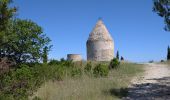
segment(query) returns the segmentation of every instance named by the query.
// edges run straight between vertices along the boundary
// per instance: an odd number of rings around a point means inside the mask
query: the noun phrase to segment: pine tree
[[[0,31],[6,31],[7,30],[10,19],[13,18],[13,17],[15,14],[17,10],[17,8],[15,7],[11,8],[10,5],[13,1],[14,0],[0,0]]]
[[[125,60],[124,59],[121,55],[121,61]]]
[[[119,61],[119,51],[117,51],[116,57]]]
[[[170,60],[170,47],[168,45],[167,54],[167,60]]]

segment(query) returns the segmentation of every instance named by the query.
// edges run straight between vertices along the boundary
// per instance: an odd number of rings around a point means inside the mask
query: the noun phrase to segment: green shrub
[[[96,66],[93,70],[93,72],[94,76],[98,77],[107,76],[109,72],[108,66],[103,64],[100,64],[96,65]]]
[[[73,67],[71,71],[71,76],[73,77],[77,77],[82,75],[82,72],[80,68]]]
[[[33,74],[31,70],[28,66],[24,65],[22,65],[21,68],[18,69],[14,72],[13,73],[12,78],[15,79],[13,83],[12,84],[11,91],[12,89],[11,94],[13,94],[16,99],[27,98],[28,96],[28,95],[32,94],[30,90],[33,88],[33,83],[32,85],[33,81]]]
[[[20,65],[20,68],[19,68],[15,70],[10,71],[8,74],[1,76],[2,80],[1,78],[1,85],[3,88],[0,92],[3,94],[7,94],[17,100],[24,100],[29,97],[27,96],[30,95],[33,93],[32,88],[34,87],[33,83],[34,81],[33,74],[30,68],[26,65]]]
[[[91,62],[88,62],[85,67],[84,70],[87,71],[92,71],[92,66]]]
[[[68,61],[66,60],[63,58],[62,59],[61,57],[60,62],[63,62]]]
[[[36,96],[31,100],[40,100],[42,99]]]
[[[61,61],[61,65],[63,66],[72,67],[74,66],[74,63],[71,61]]]
[[[92,69],[93,67],[91,62],[88,62],[84,68],[84,72],[88,75],[92,75],[93,71]]]
[[[120,64],[119,60],[116,58],[115,58],[111,60],[109,67],[111,69],[118,68],[118,67]]]
[[[55,73],[54,71],[55,75],[54,78],[58,80],[63,80],[64,77],[68,76],[68,71],[69,71],[66,66],[60,65],[59,66],[55,66],[56,68],[55,69]]]
[[[0,94],[0,100],[14,100],[14,98],[10,95],[4,94]]]
[[[82,74],[82,69],[77,65],[76,65],[70,61],[67,61],[63,60],[62,62],[58,62],[52,61],[51,65],[43,64],[31,64],[31,67],[27,66],[30,64],[22,64],[17,67],[17,69],[14,69],[7,73],[1,76],[0,77],[0,100],[8,100],[9,97],[14,99],[15,100],[24,100],[29,98],[27,97],[31,95],[45,82],[51,80],[62,80],[66,77],[80,77]],[[11,98],[10,100],[12,100]],[[6,99],[3,99],[4,98]]]
[[[57,60],[53,60],[55,59],[51,60],[50,60],[48,64],[51,65],[58,65],[60,62]]]
[[[18,68],[15,72],[15,78],[18,80],[28,80],[32,78],[33,76],[30,68],[28,67],[30,66],[25,65],[21,65],[20,68]]]

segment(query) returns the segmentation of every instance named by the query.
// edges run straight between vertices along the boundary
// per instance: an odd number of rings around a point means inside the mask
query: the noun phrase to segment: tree
[[[16,7],[10,8],[9,5],[10,4],[12,3],[12,0],[0,0],[0,58],[3,58],[4,57],[3,53],[5,53],[4,50],[4,48],[8,48],[7,47],[6,43],[7,45],[10,41],[10,39],[8,39],[13,37],[9,30],[10,27],[9,26],[10,21],[13,17],[16,11]]]
[[[12,62],[6,57],[4,56],[6,55],[2,55],[6,53],[6,48],[7,50],[8,46],[7,44],[11,44],[11,41],[9,41],[13,38],[14,34],[8,30],[12,27],[9,26],[10,22],[10,21],[13,17],[15,14],[17,10],[16,7],[9,7],[9,4],[13,3],[12,2],[12,0],[0,0],[0,60],[1,58],[0,62],[0,64],[1,62],[0,66],[6,67],[8,66],[5,66],[1,63],[6,63],[9,62],[7,63]],[[6,65],[10,65],[12,64],[8,64]],[[12,63],[14,63],[13,61]],[[5,62],[2,62],[3,61]]]
[[[167,60],[170,60],[170,49],[168,45],[167,54]]]
[[[26,20],[16,19],[12,21],[11,22],[11,32],[13,32],[15,34],[12,40],[9,40],[13,42],[6,45],[8,45],[8,49],[4,49],[7,50],[5,54],[4,55],[15,60],[17,63],[30,62],[36,62],[43,58],[44,52],[47,56],[47,53],[50,48],[49,44],[50,40],[45,34],[43,34],[42,28],[35,23],[30,20]],[[45,47],[45,51],[43,50]]]
[[[48,47],[46,45],[43,49],[43,54],[42,59],[43,57],[43,63],[46,64],[47,64],[48,58]]]
[[[155,12],[161,17],[163,17],[166,25],[165,24],[165,29],[166,31],[170,31],[170,0],[152,0],[154,1],[154,5],[153,10]]]
[[[117,51],[116,56],[116,57],[119,61],[119,51]]]
[[[12,18],[17,10],[16,7],[10,8],[9,5],[10,4],[12,3],[12,0],[0,0],[0,31],[2,31],[6,30],[10,19]]]
[[[124,59],[122,55],[121,57],[121,61],[124,61]]]
[[[16,11],[17,11],[16,7],[10,8],[9,5],[10,4],[12,3],[12,0],[0,0],[0,46],[4,45],[2,46],[7,45],[5,44],[9,42],[8,39],[9,38],[10,38],[12,34],[7,33],[10,31],[7,29],[11,28],[9,26],[10,21],[13,17]]]
[[[52,46],[49,46],[50,39],[43,33],[42,28],[35,23],[30,20],[24,20],[13,18],[14,15],[17,10],[16,7],[11,8],[9,5],[12,3],[12,0],[0,0],[0,58],[8,58],[8,59],[17,63],[30,62],[36,62],[40,60],[43,56],[43,48],[47,47],[46,48],[46,50],[50,50],[48,49]],[[48,51],[45,53],[48,54]]]
[[[119,60],[116,58],[115,58],[111,60],[109,67],[111,69],[118,68],[118,67],[120,64]]]

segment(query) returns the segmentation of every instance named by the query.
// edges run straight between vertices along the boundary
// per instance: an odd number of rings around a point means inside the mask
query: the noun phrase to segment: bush
[[[93,71],[92,69],[93,67],[91,62],[88,62],[84,68],[84,72],[88,75],[92,75]]]
[[[63,80],[63,78],[67,76],[69,72],[69,71],[66,66],[60,65],[56,66],[53,67],[55,67],[54,78],[54,79],[59,80]]]
[[[92,66],[91,62],[88,62],[85,67],[84,70],[90,72],[88,71],[92,71]]]
[[[96,66],[93,70],[93,72],[94,76],[99,77],[103,76],[107,76],[109,72],[108,66],[103,64],[100,64],[96,65]]]
[[[155,61],[152,60],[150,61],[149,62],[149,63],[153,63]]]
[[[68,77],[80,77],[82,74],[82,69],[78,66],[70,61],[64,61],[60,62],[56,61],[53,60],[51,64],[52,65],[42,64],[22,64],[15,68],[18,68],[16,69],[10,70],[9,72],[0,76],[0,100],[8,100],[8,98],[13,98],[9,100],[24,100],[29,98],[27,97],[31,95],[45,82],[51,80],[63,80],[63,78]],[[29,66],[27,65],[31,65],[31,67]]]
[[[49,61],[51,62],[47,63],[50,65],[58,65],[60,62],[57,60],[53,60],[55,59]]]
[[[82,74],[82,72],[80,68],[79,68],[73,67],[75,68],[72,68],[71,72],[71,76],[74,77],[81,76]]]
[[[12,71],[5,75],[5,73],[1,78],[1,86],[3,86],[3,89],[0,91],[4,94],[7,94],[14,98],[18,100],[22,99],[23,100],[26,98],[28,98],[28,95],[31,95],[33,93],[32,88],[34,87],[33,82],[34,82],[33,78],[33,74],[30,68],[26,65],[20,65],[20,68],[17,69]]]
[[[119,60],[116,58],[115,58],[111,60],[109,67],[111,69],[118,68],[118,67],[120,64]]]
[[[61,61],[61,65],[63,66],[72,67],[74,66],[74,63],[71,61]]]
[[[10,95],[0,94],[0,100],[14,100],[12,96]]]
[[[42,99],[36,96],[31,100],[40,100]]]
[[[162,62],[166,62],[163,60],[159,61]]]

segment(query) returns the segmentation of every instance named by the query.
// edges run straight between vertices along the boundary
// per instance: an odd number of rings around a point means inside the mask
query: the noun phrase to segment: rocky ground
[[[123,98],[123,100],[170,100],[170,66],[169,66],[162,64],[148,63],[150,64],[146,64],[145,68],[145,72],[144,75],[140,76],[136,78],[132,81],[132,85],[130,86],[128,90],[129,90],[128,95],[127,97]]]

